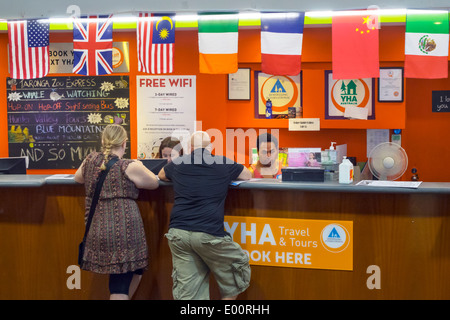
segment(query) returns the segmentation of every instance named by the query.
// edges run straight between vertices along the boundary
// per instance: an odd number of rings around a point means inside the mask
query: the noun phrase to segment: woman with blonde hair
[[[142,218],[136,202],[140,189],[156,189],[159,185],[157,177],[139,161],[122,159],[126,149],[127,140],[127,133],[121,125],[112,124],[105,127],[102,136],[102,152],[93,152],[87,156],[75,174],[75,181],[85,185],[86,196],[85,205],[85,222],[87,220],[99,176],[111,159],[116,161],[110,168],[104,181],[86,238],[84,251],[81,264],[82,269],[96,273],[109,274],[109,281],[110,299],[130,299],[137,288],[142,276],[143,271],[148,268],[148,250]]]

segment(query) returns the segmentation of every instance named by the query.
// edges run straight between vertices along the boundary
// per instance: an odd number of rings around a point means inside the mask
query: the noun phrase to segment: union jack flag
[[[74,65],[72,72],[83,75],[99,75],[110,74],[113,72],[112,61],[112,49],[113,45],[112,36],[112,21],[111,16],[103,15],[93,15],[74,20],[73,27]]]

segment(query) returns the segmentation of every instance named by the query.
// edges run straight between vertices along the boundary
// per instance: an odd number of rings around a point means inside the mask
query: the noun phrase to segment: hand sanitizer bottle
[[[329,147],[328,153],[329,159],[331,163],[336,164],[337,162],[337,152],[333,144],[336,144],[336,142],[331,142],[330,149]]]
[[[344,155],[342,163],[339,166],[339,183],[342,184],[349,184],[353,182],[353,165]]]

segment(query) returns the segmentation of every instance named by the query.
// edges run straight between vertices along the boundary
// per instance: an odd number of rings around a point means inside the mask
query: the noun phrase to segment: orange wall
[[[431,109],[431,90],[450,90],[450,79],[435,80],[405,79],[405,103],[376,104],[376,120],[368,121],[354,120],[323,120],[324,104],[323,71],[331,68],[331,28],[305,28],[302,59],[303,81],[303,105],[305,117],[321,117],[322,129],[318,132],[288,132],[286,120],[253,119],[254,102],[253,97],[253,89],[254,83],[252,74],[252,101],[227,101],[227,75],[210,75],[198,73],[198,49],[197,30],[182,30],[176,32],[174,75],[183,74],[197,76],[197,120],[202,122],[202,130],[216,128],[225,135],[225,130],[238,128],[249,129],[279,128],[280,132],[280,147],[314,147],[327,148],[331,141],[348,145],[348,156],[357,156],[357,161],[366,161],[366,128],[402,128],[402,144],[409,156],[409,167],[403,179],[409,180],[411,167],[417,167],[421,181],[450,181],[450,174],[445,170],[441,171],[436,164],[439,158],[444,163],[450,156],[450,150],[444,138],[449,135],[449,114],[432,114]],[[403,66],[404,54],[404,26],[398,27],[383,27],[380,31],[380,56],[381,66]],[[7,34],[0,34],[0,41],[0,78],[4,79],[0,84],[0,99],[2,107],[0,114],[0,157],[8,157],[6,102],[6,79],[8,75],[7,48]],[[241,29],[239,36],[239,67],[249,67],[253,70],[260,70],[259,29]],[[137,70],[136,53],[136,34],[132,32],[114,32],[114,41],[128,41],[130,50],[130,110],[132,123],[137,123],[135,77],[140,74]],[[50,42],[71,42],[72,37],[71,33],[51,33]],[[137,156],[136,144],[137,135],[136,127],[131,126],[131,155],[133,159]],[[31,174],[73,173],[73,170],[29,170]],[[348,129],[349,122],[354,129]]]

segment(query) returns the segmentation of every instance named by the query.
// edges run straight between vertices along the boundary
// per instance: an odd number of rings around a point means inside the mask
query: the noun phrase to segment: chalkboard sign
[[[450,91],[432,91],[432,112],[450,112]]]
[[[106,125],[111,123],[122,124],[129,134],[130,125],[129,102],[129,81],[128,76],[107,76],[87,77],[70,76],[66,77],[47,77],[39,79],[25,80],[7,79],[7,108],[9,157],[24,156],[29,156],[29,169],[67,169],[78,168],[86,156],[93,151],[100,151],[101,145],[101,132]],[[128,149],[123,157],[130,158],[130,150]]]

